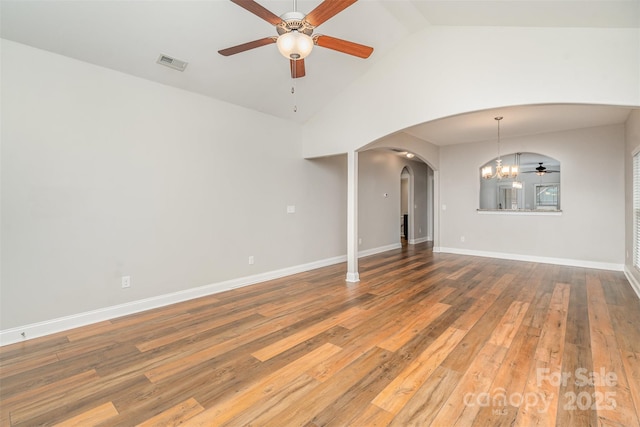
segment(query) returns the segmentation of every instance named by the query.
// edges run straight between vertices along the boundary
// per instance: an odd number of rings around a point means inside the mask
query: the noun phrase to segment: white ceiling
[[[495,1],[361,0],[320,26],[315,32],[353,41],[374,47],[372,56],[365,60],[317,47],[306,60],[306,77],[295,80],[296,93],[292,96],[288,61],[279,54],[274,44],[227,57],[218,54],[217,50],[276,34],[273,26],[227,0],[122,1],[106,0],[0,0],[0,35],[4,38],[161,83],[198,93],[279,117],[303,123],[320,110],[404,38],[426,26],[439,25],[570,27],[640,27],[640,0],[585,0],[551,1],[499,0]],[[503,110],[505,135],[544,131],[545,126],[556,130],[623,122],[630,110],[574,106],[540,106]],[[494,112],[484,112],[432,122],[407,132],[440,145],[485,139],[480,130],[495,132]],[[183,73],[155,64],[161,53],[190,63]],[[293,0],[259,0],[260,4],[278,15],[293,9]],[[319,0],[298,0],[298,10],[307,13],[320,4]]]

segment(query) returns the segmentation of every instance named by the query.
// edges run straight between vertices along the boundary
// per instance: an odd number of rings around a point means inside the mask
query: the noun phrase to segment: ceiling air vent
[[[156,61],[157,63],[179,71],[184,71],[184,70],[188,64],[187,62],[183,61],[161,54]]]

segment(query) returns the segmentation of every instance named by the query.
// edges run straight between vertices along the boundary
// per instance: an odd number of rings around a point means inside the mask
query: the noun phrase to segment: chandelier
[[[498,152],[498,156],[496,160],[496,170],[494,175],[491,164],[481,169],[482,178],[487,179],[494,179],[500,180],[504,178],[516,178],[518,174],[518,156],[516,153],[516,164],[512,166],[506,165],[502,165],[502,162],[500,148],[500,122],[503,118],[502,115],[494,118],[497,122]],[[516,182],[514,182],[514,188],[518,188]]]

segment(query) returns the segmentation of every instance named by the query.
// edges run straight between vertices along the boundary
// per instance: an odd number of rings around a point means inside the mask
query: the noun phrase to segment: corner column
[[[347,265],[346,282],[354,283],[359,282],[358,263],[358,151],[351,151],[347,153],[348,172],[347,170]]]

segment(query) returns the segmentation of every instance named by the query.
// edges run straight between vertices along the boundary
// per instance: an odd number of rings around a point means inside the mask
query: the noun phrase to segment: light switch
[[[295,212],[295,205],[288,205],[287,208],[287,213],[290,214],[296,213]]]

